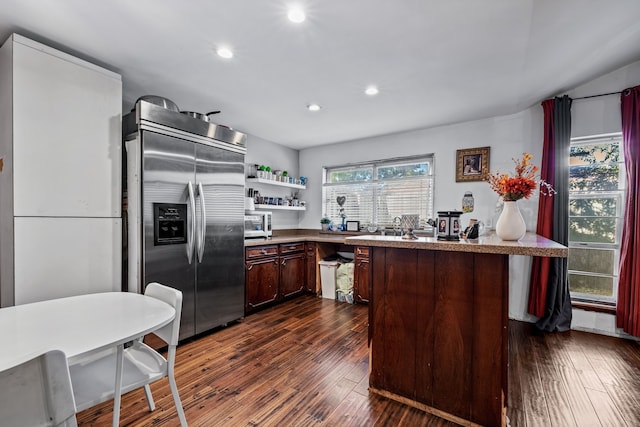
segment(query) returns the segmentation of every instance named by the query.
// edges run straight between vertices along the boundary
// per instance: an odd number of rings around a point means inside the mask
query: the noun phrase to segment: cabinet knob
[[[265,255],[268,253],[266,249],[262,248],[264,249],[261,249],[262,254]]]

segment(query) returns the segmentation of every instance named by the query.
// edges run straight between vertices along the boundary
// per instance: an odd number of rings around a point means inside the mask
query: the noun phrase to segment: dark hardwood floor
[[[367,307],[305,296],[251,315],[236,324],[180,345],[177,352],[176,377],[187,419],[190,426],[384,426],[451,426],[455,424],[368,392]],[[561,334],[537,335],[529,324],[510,321],[509,416],[513,427],[550,426],[640,426],[640,343],[574,331]],[[122,398],[121,426],[174,426],[179,425],[166,379],[152,385],[157,410],[149,413],[142,389],[132,392]],[[111,421],[113,402],[105,403],[77,414],[79,426],[109,426]]]

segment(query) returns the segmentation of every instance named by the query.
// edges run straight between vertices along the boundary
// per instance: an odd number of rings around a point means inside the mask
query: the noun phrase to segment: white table
[[[70,365],[89,353],[117,346],[118,350],[118,367],[114,385],[116,392],[114,399],[114,417],[113,424],[117,426],[119,421],[120,389],[122,377],[121,367],[124,342],[128,342],[170,323],[175,318],[175,309],[168,304],[157,299],[140,294],[123,292],[112,292],[77,296],[39,302],[0,309],[0,371],[7,369],[54,349],[62,350],[66,355]]]

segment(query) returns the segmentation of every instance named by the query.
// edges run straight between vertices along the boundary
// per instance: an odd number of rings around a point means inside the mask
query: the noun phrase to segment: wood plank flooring
[[[251,315],[236,324],[180,345],[177,352],[176,377],[189,426],[455,426],[455,424],[368,392],[367,307],[305,296]],[[640,343],[573,331],[564,334],[538,335],[529,324],[510,322],[509,415],[513,427],[556,426],[640,426]],[[142,389],[129,393],[122,398],[121,426],[179,426],[167,381],[162,380],[152,386],[157,409],[149,413]],[[77,414],[79,426],[108,426],[111,422],[113,402],[107,402]]]
[[[510,321],[509,407],[508,413],[512,426],[560,426],[564,427],[603,426],[609,427],[626,426],[631,427],[640,426],[640,342],[575,331],[558,334],[539,334],[531,324]]]

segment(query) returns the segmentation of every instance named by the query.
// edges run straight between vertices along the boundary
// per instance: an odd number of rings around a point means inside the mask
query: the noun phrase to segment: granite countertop
[[[318,242],[344,244],[345,242],[345,238],[350,236],[343,233],[320,233],[316,231],[309,231],[308,233],[298,234],[277,235],[269,239],[245,239],[244,247],[248,247],[275,244],[287,243],[306,242]]]
[[[399,237],[387,236],[361,236],[349,237],[345,239],[345,244],[366,246],[417,249],[465,252],[500,254],[551,257],[568,257],[568,248],[556,242],[533,233],[528,233],[521,239],[517,241],[503,241],[492,232],[477,239],[454,241],[443,241],[433,237],[420,237],[416,240],[406,240]]]
[[[299,230],[291,233],[276,234],[272,239],[245,239],[245,247],[273,244],[304,242],[316,242],[381,247],[434,250],[467,252],[533,256],[554,257],[568,257],[568,248],[560,244],[533,233],[528,233],[518,241],[503,241],[496,236],[493,231],[477,239],[454,241],[444,241],[431,237],[420,237],[416,240],[405,240],[400,237],[338,232],[330,233],[319,232],[318,230]]]

